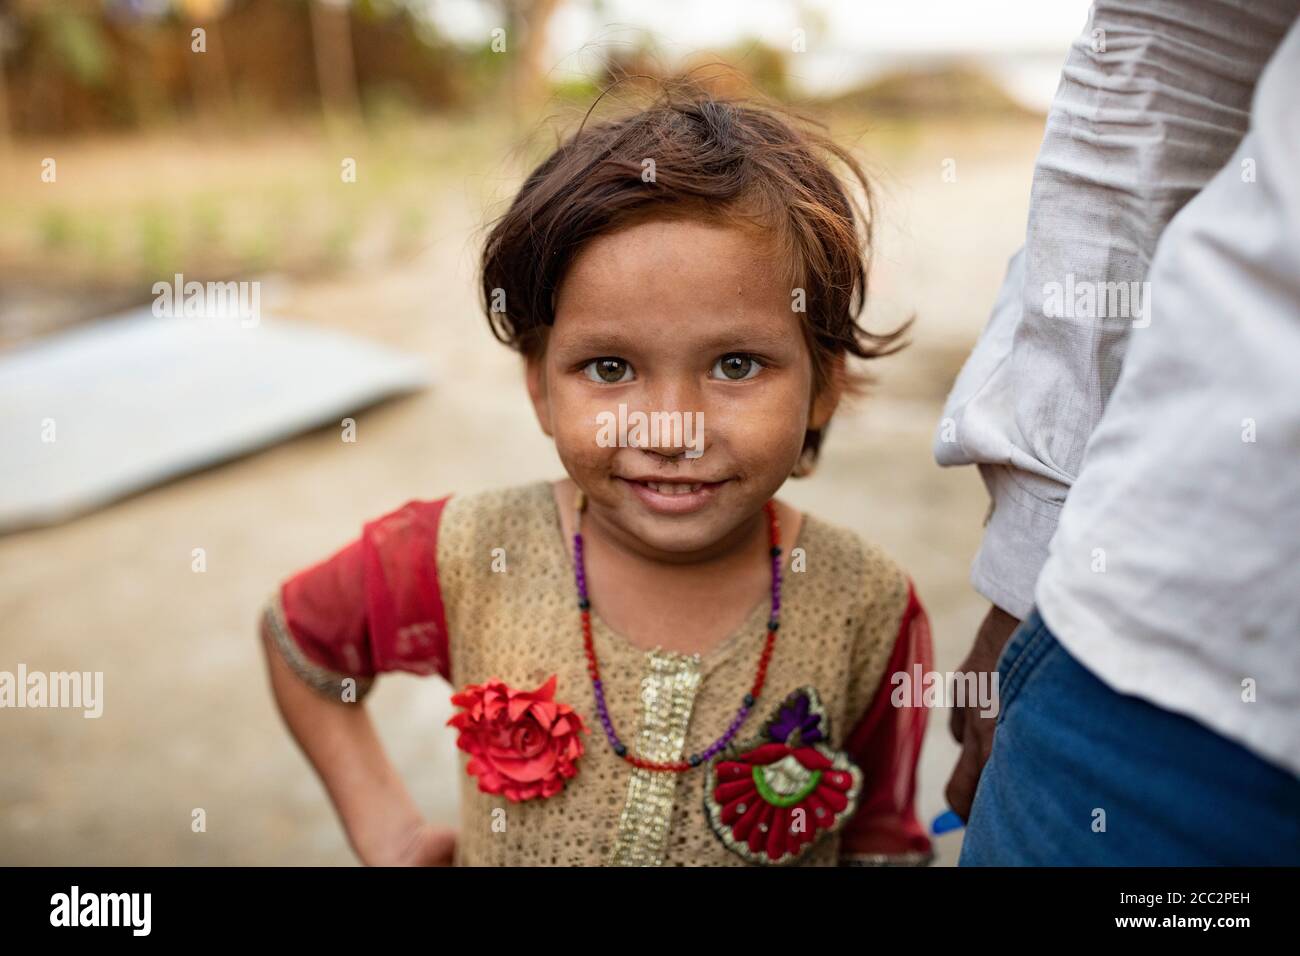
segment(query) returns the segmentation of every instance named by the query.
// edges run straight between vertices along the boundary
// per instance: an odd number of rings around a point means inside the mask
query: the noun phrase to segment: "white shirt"
[[[994,498],[993,510],[972,575],[978,591],[1020,618],[1035,604],[1069,652],[1111,686],[1193,718],[1300,774],[1300,108],[1300,2],[1277,0],[1224,3],[1135,0],[1095,4],[1090,24],[1068,58],[1034,176],[1026,250],[1014,257],[991,321],[953,389],[934,449],[940,464],[978,463]],[[1138,283],[1127,309],[1114,283]],[[1106,50],[1093,48],[1099,28]]]

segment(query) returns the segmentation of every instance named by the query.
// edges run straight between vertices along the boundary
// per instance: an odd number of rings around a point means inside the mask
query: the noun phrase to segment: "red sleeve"
[[[435,501],[413,501],[365,525],[361,535],[328,558],[291,576],[282,584],[267,610],[268,626],[289,663],[305,679],[323,691],[332,691],[344,677],[354,677],[362,694],[376,675],[385,671],[402,670],[418,674],[438,673],[449,680],[450,668],[448,634],[436,569],[437,539],[440,516],[448,498]]]
[[[925,707],[898,707],[891,705],[891,676],[900,672],[911,673],[918,664],[924,673],[933,669],[929,620],[910,583],[908,602],[890,658],[873,701],[846,741],[846,751],[864,771],[864,789],[855,816],[844,828],[841,846],[841,856],[877,863],[925,863],[930,859],[931,843],[915,812],[916,771],[928,715]]]

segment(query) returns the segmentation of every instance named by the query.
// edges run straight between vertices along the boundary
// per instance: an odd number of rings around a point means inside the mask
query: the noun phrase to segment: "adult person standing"
[[[994,720],[971,708],[954,712],[952,727],[963,751],[946,790],[949,803],[968,823],[961,864],[1300,864],[1300,326],[1300,5],[1294,0],[1096,0],[1086,32],[1069,53],[1036,166],[1025,248],[1013,258],[988,326],[953,387],[934,447],[940,465],[978,464],[994,499],[971,581],[993,603],[962,670],[1001,670],[1001,711]]]

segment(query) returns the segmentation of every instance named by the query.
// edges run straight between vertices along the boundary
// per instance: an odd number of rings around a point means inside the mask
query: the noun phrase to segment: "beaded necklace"
[[[779,625],[781,582],[780,528],[774,504],[769,500],[764,507],[768,522],[771,564],[771,606],[765,643],[758,664],[754,682],[727,730],[703,751],[692,755],[685,761],[650,761],[630,752],[616,732],[609,714],[592,637],[590,606],[586,586],[583,540],[580,530],[580,521],[586,505],[586,495],[580,490],[577,497],[574,536],[574,564],[585,651],[599,717],[609,744],[617,755],[635,767],[651,771],[681,773],[708,761],[728,746],[740,729],[761,693]]]

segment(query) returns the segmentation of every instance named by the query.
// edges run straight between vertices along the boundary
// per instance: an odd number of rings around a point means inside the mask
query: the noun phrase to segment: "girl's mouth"
[[[655,512],[663,514],[684,514],[696,511],[706,506],[714,497],[725,481],[703,482],[672,481],[644,479],[621,478],[619,478],[646,507]]]

